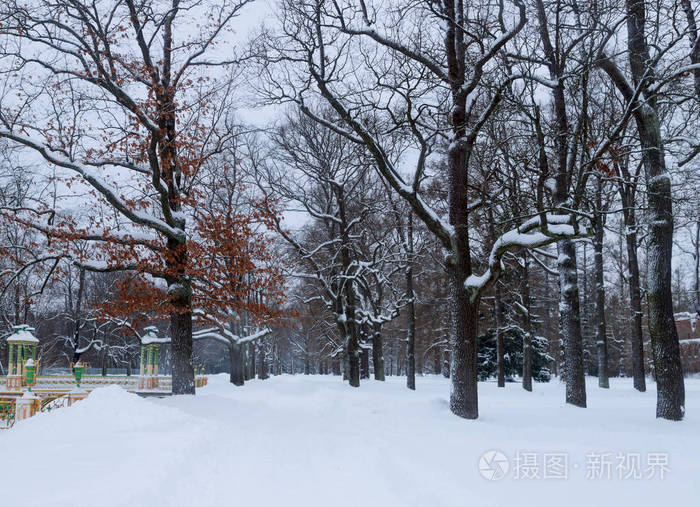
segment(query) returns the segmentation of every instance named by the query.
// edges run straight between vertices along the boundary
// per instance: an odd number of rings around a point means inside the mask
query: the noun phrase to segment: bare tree
[[[283,2],[281,36],[269,38],[265,48],[268,96],[281,100],[295,100],[306,114],[365,149],[373,158],[376,169],[398,195],[410,204],[417,218],[439,239],[446,251],[452,304],[451,372],[452,386],[450,406],[454,414],[467,418],[478,418],[477,377],[477,317],[480,295],[494,283],[502,269],[501,257],[510,250],[547,244],[583,234],[574,215],[548,213],[543,207],[538,215],[501,236],[481,263],[473,263],[469,222],[483,202],[471,202],[470,158],[480,132],[502,99],[504,90],[516,77],[505,75],[495,62],[526,23],[525,5],[516,0],[514,13],[501,2],[492,8],[481,6],[478,15],[470,17],[470,5],[458,1],[403,3],[388,9],[366,2],[340,4],[320,1]],[[427,158],[438,141],[446,141],[448,203],[448,219],[441,217],[426,202],[421,186],[426,177]],[[399,128],[409,137],[417,155],[411,176],[395,164],[382,132]],[[297,80],[287,80],[291,73],[276,74],[276,62],[304,68],[306,73]],[[337,119],[329,122],[311,108],[318,99],[334,109]],[[480,266],[484,273],[476,276],[473,264]],[[349,74],[356,76],[351,83],[341,78]],[[503,20],[515,20],[508,28]]]
[[[211,50],[218,41],[223,40],[233,20],[248,0],[220,2],[204,7],[198,2],[176,0],[161,2],[42,0],[29,4],[11,0],[0,6],[1,36],[6,39],[1,71],[14,97],[3,96],[0,112],[0,136],[43,157],[45,161],[74,175],[95,202],[113,209],[117,222],[102,220],[89,227],[78,227],[64,216],[59,227],[41,226],[43,232],[69,240],[77,237],[100,244],[109,252],[101,259],[82,259],[66,248],[60,253],[87,270],[100,271],[134,269],[166,283],[173,354],[173,393],[195,393],[192,361],[192,283],[187,224],[188,206],[195,196],[192,184],[204,162],[217,153],[228,134],[219,124],[230,83],[219,84],[207,77],[208,68],[217,67],[230,70],[236,58],[216,58]],[[201,28],[195,36],[181,36],[180,26],[190,22],[199,8]],[[27,225],[37,227],[36,214],[28,210],[22,220]],[[128,183],[120,188],[118,174]]]
[[[646,179],[649,213],[651,214],[648,261],[649,265],[647,297],[651,340],[655,374],[657,382],[657,417],[674,420],[682,420],[685,409],[685,393],[677,331],[673,315],[671,287],[671,275],[673,236],[673,221],[671,183],[666,167],[664,145],[661,134],[656,88],[658,85],[645,29],[646,21],[646,6],[644,0],[628,0],[626,6],[628,40],[627,45],[631,77],[631,83],[612,58],[602,53],[598,64],[615,85],[633,112],[642,152],[641,157]]]

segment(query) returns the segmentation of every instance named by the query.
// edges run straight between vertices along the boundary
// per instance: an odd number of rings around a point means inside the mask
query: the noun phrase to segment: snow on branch
[[[565,239],[572,239],[590,236],[590,230],[582,231],[578,228],[573,215],[545,214],[545,220],[539,215],[530,219],[520,226],[505,233],[498,238],[493,245],[490,252],[487,271],[480,275],[470,275],[465,282],[465,288],[472,294],[472,298],[476,297],[495,282],[503,269],[502,257],[510,251],[522,248],[531,249],[547,245]]]
[[[49,163],[72,170],[80,175],[94,188],[106,198],[108,202],[123,215],[134,223],[149,227],[163,234],[169,238],[181,241],[185,240],[185,231],[171,226],[164,221],[146,213],[132,208],[120,197],[118,191],[113,188],[96,173],[89,165],[73,160],[59,152],[55,151],[41,141],[17,133],[7,129],[0,129],[0,138],[6,138],[25,146],[39,153]]]
[[[273,332],[268,328],[264,328],[249,335],[241,336],[231,331],[228,325],[215,317],[199,309],[193,310],[193,316],[201,320],[204,320],[213,324],[213,327],[206,328],[195,331],[191,334],[194,340],[212,339],[221,343],[227,346],[239,345],[257,340]]]
[[[212,339],[228,346],[235,345],[239,345],[255,341],[271,333],[271,329],[265,328],[249,335],[243,336],[236,335],[221,329],[213,328],[201,329],[203,330],[194,331],[192,335],[194,340]]]
[[[272,332],[270,328],[264,328],[250,335],[239,337],[237,341],[238,344],[242,344],[252,342],[268,335]]]

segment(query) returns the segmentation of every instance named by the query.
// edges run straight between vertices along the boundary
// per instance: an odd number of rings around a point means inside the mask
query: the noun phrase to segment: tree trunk
[[[465,45],[463,32],[448,22],[446,26],[445,42],[448,73],[451,80],[451,90],[452,108],[449,115],[451,140],[447,154],[448,170],[448,202],[449,222],[453,230],[447,266],[450,291],[451,345],[450,373],[452,386],[450,398],[450,409],[456,415],[470,419],[478,419],[477,364],[477,325],[479,294],[466,288],[464,283],[472,273],[469,231],[469,163],[475,137],[467,134],[467,96],[469,92],[463,86],[467,75],[464,63],[464,54],[468,51]],[[456,15],[452,20],[459,25],[463,6],[453,4]]]
[[[358,341],[356,336],[354,337],[351,336],[348,351],[348,381],[351,386],[356,387],[360,387],[360,350]]]
[[[645,33],[645,4],[643,0],[627,0],[627,24],[630,67],[636,86],[642,84],[644,91],[642,103],[635,110],[635,114],[647,184],[648,206],[650,215],[649,254],[649,275],[647,297],[648,302],[649,326],[657,388],[657,417],[673,420],[680,420],[684,417],[685,391],[680,356],[680,348],[673,313],[671,285],[673,226],[671,183],[665,165],[663,144],[655,95],[647,95],[647,86],[641,80],[654,81],[653,69],[648,68],[650,58]]]
[[[349,384],[354,387],[359,387],[361,374],[360,367],[359,329],[356,322],[355,307],[355,289],[351,271],[352,267],[350,247],[351,242],[347,225],[346,206],[343,187],[337,184],[335,191],[337,197],[339,217],[341,224],[341,240],[340,257],[345,277],[342,281],[342,298],[345,302],[342,306],[344,318],[340,326],[346,341],[347,361],[347,375]]]
[[[254,343],[250,342],[248,345],[248,365],[247,370],[248,380],[254,379],[256,375],[256,367],[257,363],[256,358],[256,348]]]
[[[369,351],[365,343],[361,350],[361,379],[370,379],[369,362]]]
[[[341,375],[341,363],[340,359],[336,358],[334,358],[332,363],[333,367],[333,374],[339,376]]]
[[[450,374],[451,356],[449,347],[445,347],[442,351],[443,356],[442,369],[442,374],[444,378],[450,378]]]
[[[349,360],[348,347],[347,343],[343,346],[342,357],[342,372],[344,381],[348,381],[349,377]]]
[[[408,256],[406,270],[406,296],[408,300],[407,311],[407,322],[408,326],[407,337],[406,363],[407,375],[407,388],[411,390],[416,390],[415,379],[415,349],[416,329],[415,300],[413,285],[413,224],[412,213],[409,213],[407,227],[407,238],[406,243]]]
[[[169,292],[171,296],[171,304],[176,308],[170,315],[172,369],[172,394],[195,394],[194,372],[192,361],[193,342],[192,337],[192,321],[191,300],[192,292],[189,280],[184,277],[176,282],[169,285]]]
[[[77,364],[80,360],[81,354],[78,352],[80,340],[80,331],[82,326],[80,316],[81,318],[81,306],[83,297],[85,282],[86,270],[81,268],[79,274],[79,286],[74,309],[72,309],[74,314],[74,322],[73,345],[74,349],[73,358],[73,363]],[[16,307],[16,324],[20,324],[19,319],[19,305],[17,300]],[[16,296],[19,297],[19,292],[16,290]]]
[[[497,366],[497,383],[498,387],[505,388],[505,377],[504,338],[502,330],[503,324],[503,315],[501,299],[502,298],[500,286],[497,281],[494,292],[494,310],[495,322],[496,344]]]
[[[695,264],[694,269],[694,282],[695,304],[695,310],[699,317],[700,315],[700,218],[698,218],[695,225],[696,229],[695,233],[694,254],[694,260]]]
[[[671,274],[673,235],[673,220],[671,204],[671,188],[670,181],[666,173],[662,153],[651,151],[662,146],[655,112],[649,117],[651,130],[643,134],[639,128],[645,157],[650,160],[649,171],[648,194],[649,209],[652,214],[649,243],[649,275],[647,296],[649,317],[648,321],[657,387],[657,417],[680,421],[684,415],[685,393],[678,337],[673,313],[671,283]]]
[[[244,385],[244,361],[243,346],[239,344],[232,344],[229,348],[230,370],[230,382],[236,386],[240,386]]]
[[[107,376],[108,362],[109,358],[107,350],[106,350],[102,353],[101,368],[101,374],[102,378]]]
[[[372,344],[372,352],[373,356],[372,358],[374,369],[374,379],[380,381],[385,381],[384,359],[383,354],[383,340],[381,332],[381,328],[379,324],[375,324],[373,329]]]
[[[436,376],[442,373],[442,361],[443,363],[442,354],[442,350],[440,346],[435,346],[433,353],[433,372]]]
[[[396,376],[401,376],[403,371],[403,362],[405,359],[405,351],[403,345],[400,343],[397,347],[396,368]]]
[[[529,272],[527,254],[523,254],[523,304],[526,310],[525,321],[525,335],[523,339],[523,358],[522,387],[527,391],[532,392],[532,325],[530,295]]]
[[[564,350],[564,364],[566,383],[566,402],[577,406],[586,407],[586,399],[583,348],[580,315],[575,243],[571,240],[564,240],[558,243],[558,265],[560,292],[560,329]],[[542,0],[537,0],[537,7],[540,37],[543,45],[551,80],[556,80],[557,84],[552,90],[553,95],[556,130],[555,143],[556,163],[555,186],[553,194],[553,203],[563,213],[567,213],[571,205],[569,192],[571,183],[569,159],[576,160],[575,156],[569,152],[570,131],[566,107],[564,69],[562,65],[563,58],[559,53],[559,45],[555,47],[551,41],[548,26],[547,14]]]
[[[478,378],[477,361],[477,322],[479,297],[472,301],[464,286],[464,277],[458,276],[454,268],[450,268],[450,285],[451,295],[454,307],[451,313],[452,319],[452,324],[450,373],[452,385],[450,400],[451,411],[458,416],[470,419],[478,419],[478,401],[477,382]]]
[[[558,264],[560,287],[560,328],[563,339],[564,357],[564,370],[566,385],[566,402],[579,407],[586,407],[585,375],[584,371],[583,348],[580,319],[580,309],[576,262],[576,250],[575,243],[570,240],[562,240],[558,245]]]
[[[634,208],[635,204],[632,190],[623,188],[621,183],[620,190],[623,207],[623,215],[625,223],[625,237],[628,262],[629,280],[630,302],[632,314],[631,333],[631,342],[633,377],[634,388],[641,392],[646,392],[644,351],[642,325],[642,313],[641,300],[640,277],[637,248],[638,250],[636,216]],[[625,175],[629,180],[629,174]]]
[[[596,197],[596,205],[597,211],[594,224],[595,231],[594,242],[594,266],[595,288],[596,340],[596,344],[598,364],[598,383],[600,388],[609,388],[608,357],[608,346],[606,333],[604,271],[603,256],[604,226],[604,219],[602,209],[602,178],[600,175],[597,180]]]
[[[344,313],[346,319],[338,325],[342,334],[345,335],[345,341],[343,353],[343,379],[347,381],[353,387],[359,387],[361,375],[361,359],[360,361],[361,351],[359,345],[359,338],[357,335],[357,327],[353,322],[350,326],[347,322],[347,313]],[[350,311],[346,308],[345,312],[352,313],[354,321],[354,308]]]
[[[415,307],[413,301],[413,294],[411,290],[410,294],[407,293],[407,297],[410,298],[407,309],[408,315],[408,330],[407,335],[406,360],[407,389],[416,390],[415,377],[415,336],[416,332],[415,319]]]
[[[268,371],[268,366],[266,362],[266,358],[265,354],[264,345],[260,342],[260,349],[258,354],[259,356],[259,360],[258,377],[261,381],[269,378]]]

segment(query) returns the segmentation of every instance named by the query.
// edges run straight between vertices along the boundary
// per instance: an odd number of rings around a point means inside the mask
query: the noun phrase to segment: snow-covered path
[[[196,397],[176,397],[158,400],[138,398],[115,387],[97,390],[86,400],[70,408],[36,417],[0,434],[0,491],[3,507],[36,506],[223,506],[227,505],[286,506],[534,506],[560,504],[575,506],[633,504],[641,507],[664,504],[694,505],[700,494],[700,380],[687,380],[688,417],[679,424],[654,419],[655,390],[637,394],[628,380],[612,380],[612,389],[603,392],[589,379],[589,409],[579,409],[563,404],[563,386],[557,382],[535,385],[535,393],[527,394],[516,383],[499,390],[493,382],[480,384],[481,419],[469,422],[452,416],[447,405],[449,382],[441,377],[418,377],[418,392],[411,393],[402,386],[405,379],[391,378],[385,383],[368,381],[358,390],[347,387],[334,377],[282,376],[236,388],[222,375],[213,377]],[[489,450],[499,450],[508,461],[509,469],[501,480],[486,480],[479,469],[480,457]],[[483,475],[491,476],[496,468],[481,460]],[[643,478],[634,478],[637,458]]]

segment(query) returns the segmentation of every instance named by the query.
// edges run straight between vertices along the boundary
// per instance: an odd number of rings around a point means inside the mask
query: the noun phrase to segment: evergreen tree
[[[515,377],[521,376],[523,362],[523,341],[526,333],[521,329],[513,326],[503,330],[504,340],[504,366],[506,382],[513,382]],[[489,332],[479,337],[478,344],[478,374],[479,380],[483,381],[496,376],[497,372],[497,345],[495,333],[491,329]],[[549,382],[551,375],[548,366],[553,359],[548,353],[549,345],[548,340],[541,336],[532,336],[532,378],[538,382]]]

